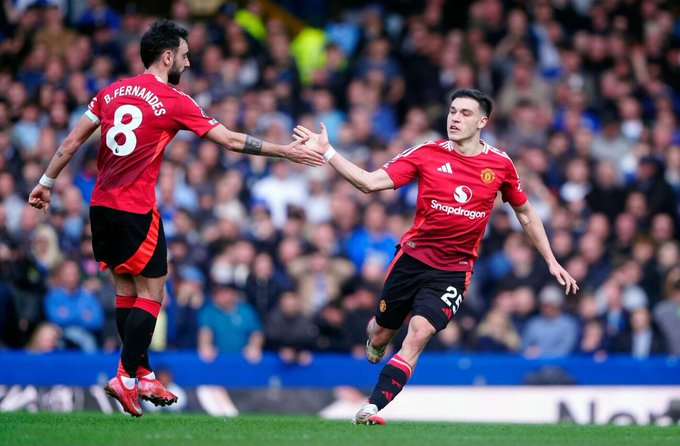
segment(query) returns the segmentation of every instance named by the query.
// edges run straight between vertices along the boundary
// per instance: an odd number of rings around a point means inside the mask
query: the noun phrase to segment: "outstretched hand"
[[[294,131],[294,137],[298,140],[306,139],[305,146],[306,146],[317,153],[322,154],[326,152],[330,147],[327,131],[325,126],[322,121],[320,124],[321,128],[321,133],[315,133],[312,131],[301,125],[297,125]]]
[[[325,161],[322,155],[316,151],[313,150],[305,144],[308,138],[304,137],[304,138],[295,137],[295,140],[286,146],[286,150],[284,157],[296,163],[314,167],[322,165],[326,162]]]
[[[560,264],[556,263],[549,266],[549,270],[550,274],[554,276],[560,284],[565,287],[565,294],[568,295],[571,293],[576,294],[579,288],[575,280]]]
[[[42,209],[46,214],[51,201],[50,189],[38,183],[32,191],[29,196],[28,202],[30,206],[38,209]]]

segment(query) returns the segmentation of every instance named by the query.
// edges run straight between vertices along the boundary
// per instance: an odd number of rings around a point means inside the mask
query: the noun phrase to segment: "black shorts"
[[[133,213],[100,206],[91,206],[90,211],[90,221],[91,225],[93,250],[95,258],[101,265],[102,269],[109,268],[120,274],[126,274],[139,275],[151,278],[167,275],[167,250],[162,221],[156,208],[146,214]]]
[[[460,306],[471,272],[463,272],[438,270],[410,256],[403,251],[399,249],[392,261],[378,305],[376,313],[376,321],[380,326],[391,329],[396,329],[400,328],[408,314],[423,316],[439,331],[445,328]]]

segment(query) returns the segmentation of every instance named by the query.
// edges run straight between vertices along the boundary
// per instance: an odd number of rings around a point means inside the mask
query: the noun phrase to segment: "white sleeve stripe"
[[[496,148],[492,146],[488,146],[488,148],[489,152],[501,156],[505,158],[510,159],[509,155],[504,151]]]
[[[89,119],[95,124],[98,124],[100,121],[99,117],[96,116],[92,111],[88,109],[88,110],[85,111],[84,115]]]
[[[405,150],[401,153],[401,156],[407,156],[409,155],[418,149],[431,143],[429,140],[428,142],[410,148]]]

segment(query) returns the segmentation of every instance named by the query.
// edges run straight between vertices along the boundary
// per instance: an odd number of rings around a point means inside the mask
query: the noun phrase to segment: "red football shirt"
[[[407,149],[382,167],[394,182],[396,189],[415,179],[419,180],[416,212],[413,226],[402,236],[400,244],[406,253],[437,269],[453,271],[471,271],[474,262],[478,255],[477,249],[485,230],[498,190],[502,195],[502,199],[514,206],[522,205],[528,200],[522,189],[513,163],[504,151],[492,147],[482,141],[484,148],[479,155],[467,157],[454,150],[449,140],[430,141],[430,142]]]
[[[201,108],[187,95],[176,90],[160,80],[155,75],[146,73],[116,82],[101,90],[90,103],[85,115],[94,122],[101,122],[101,140],[97,158],[98,174],[90,205],[103,206],[135,213],[148,213],[156,204],[155,188],[165,148],[179,130],[190,130],[201,137],[219,123],[204,114]]]

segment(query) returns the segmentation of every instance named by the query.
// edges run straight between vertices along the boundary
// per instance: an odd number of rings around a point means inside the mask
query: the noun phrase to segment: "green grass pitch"
[[[393,445],[486,445],[519,445],[523,446],[542,445],[679,445],[680,426],[606,426],[565,424],[545,425],[497,424],[389,421],[385,426],[354,426],[346,420],[326,420],[312,416],[282,415],[243,415],[231,418],[189,414],[146,414],[138,420],[119,413],[109,415],[91,412],[61,413],[0,413],[0,445],[130,445],[174,445],[363,445],[368,446]]]

